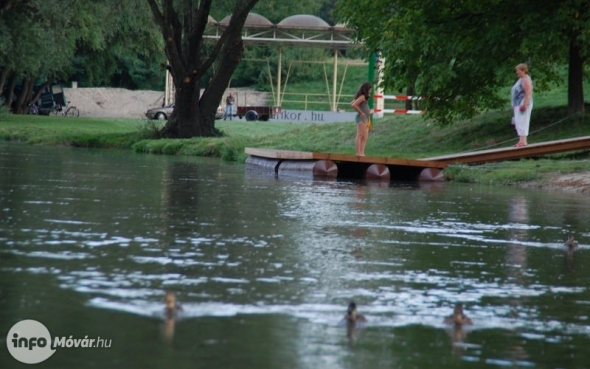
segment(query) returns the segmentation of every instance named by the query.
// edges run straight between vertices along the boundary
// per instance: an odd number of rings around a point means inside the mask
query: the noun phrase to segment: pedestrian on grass
[[[532,80],[528,73],[528,66],[525,64],[519,64],[515,67],[515,71],[519,78],[511,90],[511,103],[513,114],[513,121],[519,140],[513,147],[523,147],[527,145],[527,137],[529,133],[530,119],[533,103],[532,93],[533,91]]]
[[[233,110],[234,98],[232,93],[228,93],[230,94],[226,97],[226,105],[224,117],[224,120],[226,120],[228,116],[231,121],[233,117]]]
[[[370,118],[372,112],[369,107],[368,102],[372,88],[371,82],[364,82],[357,92],[351,105],[358,113],[357,126],[357,134],[355,140],[356,156],[365,156],[364,152],[368,137],[368,133],[367,124]]]

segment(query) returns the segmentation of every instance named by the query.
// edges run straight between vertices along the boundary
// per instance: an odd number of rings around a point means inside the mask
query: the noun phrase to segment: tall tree
[[[163,44],[160,32],[151,20],[152,14],[149,5],[143,0],[106,0],[99,2],[93,2],[98,9],[78,15],[77,22],[84,22],[90,24],[83,29],[98,29],[102,31],[94,37],[85,37],[77,40],[75,56],[72,60],[73,70],[71,77],[80,82],[84,86],[103,86],[150,89],[163,89],[164,81],[164,70],[158,65],[164,58]]]
[[[73,16],[74,10],[69,7],[62,9],[58,7],[56,1],[28,0],[19,1],[5,1],[0,12],[0,27],[4,35],[0,52],[0,68],[2,72],[0,76],[0,89],[2,89],[6,80],[10,81],[5,93],[10,106],[14,99],[12,106],[15,112],[25,112],[27,106],[33,99],[33,88],[39,77],[43,76],[42,80],[47,83],[68,63],[73,54],[73,47],[75,43],[75,34],[69,33],[69,22]],[[15,96],[14,89],[18,84],[19,94]]]
[[[569,62],[569,108],[572,113],[583,111],[582,70],[589,53],[590,14],[586,0],[567,0],[559,2],[544,0],[339,0],[338,14],[341,20],[359,29],[358,36],[372,52],[380,51],[386,59],[386,79],[384,84],[387,89],[401,89],[413,85],[419,95],[437,97],[424,101],[430,116],[443,124],[451,123],[455,117],[468,118],[484,110],[504,106],[507,96],[498,95],[498,90],[514,81],[513,69],[516,64],[526,61],[530,65],[536,88],[542,88],[548,84],[559,80],[559,64]]]
[[[161,132],[163,137],[178,138],[188,138],[198,136],[207,137],[220,135],[219,131],[214,127],[215,112],[234,71],[241,59],[244,48],[241,32],[250,11],[259,0],[235,0],[230,22],[213,46],[206,45],[203,38],[211,10],[212,0],[187,0],[183,1],[165,0],[147,0],[164,39],[166,56],[168,60],[168,65],[175,87],[175,110]],[[209,71],[216,63],[217,67],[209,81],[202,81]],[[208,86],[201,95],[201,87]]]
[[[76,72],[74,59],[81,54],[101,56],[85,63],[95,67],[82,72],[96,71],[96,60],[113,59],[108,55],[119,54],[127,55],[131,54],[142,55],[155,51],[157,44],[152,22],[145,22],[146,17],[152,13],[144,0],[113,0],[91,1],[63,0],[0,0],[0,89],[4,94],[16,113],[24,113],[29,103],[36,101],[42,89],[34,87],[40,83],[47,85],[55,79],[65,82],[71,74]],[[13,104],[12,96],[18,96]]]

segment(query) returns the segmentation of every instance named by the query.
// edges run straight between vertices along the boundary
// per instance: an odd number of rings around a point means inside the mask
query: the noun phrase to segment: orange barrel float
[[[365,173],[365,179],[372,180],[380,180],[389,181],[390,179],[390,173],[389,169],[386,165],[382,164],[371,164],[367,169]]]
[[[424,168],[420,173],[418,177],[418,181],[444,181],[444,177],[443,172],[441,169],[433,168]]]

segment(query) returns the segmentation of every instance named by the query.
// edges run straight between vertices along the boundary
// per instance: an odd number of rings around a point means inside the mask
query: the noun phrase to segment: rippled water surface
[[[112,339],[112,348],[61,348],[41,366],[49,368],[92,367],[153,368],[374,368],[495,367],[590,368],[590,196],[460,184],[389,184],[283,178],[247,172],[243,166],[196,158],[171,158],[116,152],[0,144],[0,367],[25,367],[6,353],[6,335],[11,326],[24,318],[41,321],[54,336],[101,337]],[[474,325],[460,329],[442,323],[456,302],[462,302]],[[350,330],[342,321],[348,302],[354,300],[369,322]],[[164,292],[175,291],[182,309],[174,319],[164,317]],[[569,253],[563,242],[573,233],[580,246]]]

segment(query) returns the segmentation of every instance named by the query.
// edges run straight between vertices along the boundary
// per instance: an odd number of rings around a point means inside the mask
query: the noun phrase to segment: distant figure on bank
[[[359,117],[357,124],[357,134],[355,140],[356,156],[365,156],[364,152],[368,137],[367,123],[372,112],[368,104],[372,87],[371,83],[365,81],[361,86],[357,92],[351,105],[358,113]]]
[[[226,97],[226,105],[225,109],[224,120],[226,120],[228,116],[231,121],[233,117],[233,110],[234,98],[232,93],[228,93],[230,94]]]
[[[513,147],[523,147],[527,145],[527,137],[529,133],[530,120],[533,103],[532,93],[533,91],[532,81],[528,73],[528,66],[525,64],[519,64],[514,68],[519,78],[511,90],[511,103],[513,115],[513,121],[519,140]]]
[[[473,324],[472,320],[465,315],[463,311],[463,306],[461,303],[457,303],[454,308],[454,312],[450,315],[445,318],[444,321],[447,324],[454,324],[459,326],[464,325],[469,325]]]

